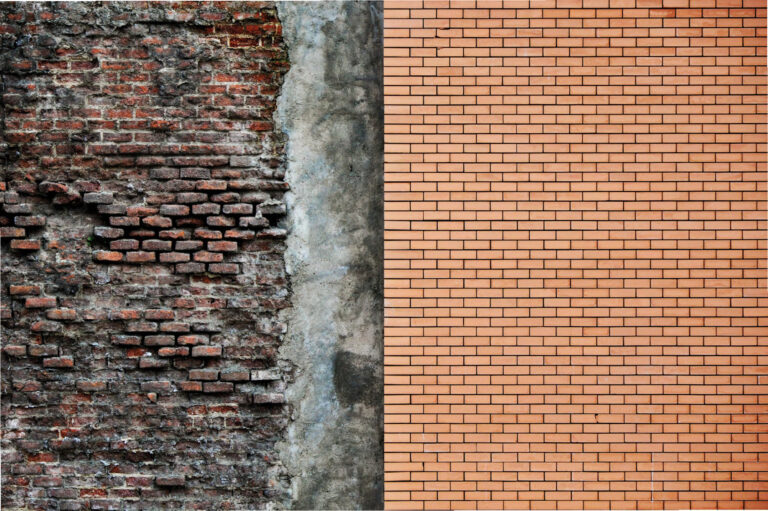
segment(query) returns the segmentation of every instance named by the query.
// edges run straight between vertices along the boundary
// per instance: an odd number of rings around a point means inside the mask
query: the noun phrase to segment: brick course
[[[276,352],[286,328],[277,315],[289,304],[283,256],[285,232],[275,225],[284,212],[284,141],[271,120],[288,61],[275,8],[271,3],[6,3],[0,6],[1,69],[3,81],[3,172],[0,181],[0,237],[2,241],[2,323],[3,509],[130,509],[139,507],[208,508],[254,508],[287,500],[287,475],[275,459],[274,446],[286,426],[282,371],[276,367]]]
[[[388,509],[768,508],[765,387],[768,302],[766,287],[766,6],[764,0],[518,0],[495,1],[385,0],[385,500]]]

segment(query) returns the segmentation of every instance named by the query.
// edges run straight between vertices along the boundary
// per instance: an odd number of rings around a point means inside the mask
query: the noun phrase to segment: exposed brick
[[[138,240],[130,239],[123,239],[119,240],[111,241],[109,246],[112,251],[134,251],[140,249],[140,243]]]
[[[28,354],[33,357],[50,357],[55,356],[59,354],[59,350],[57,346],[53,345],[29,345],[28,348]]]
[[[70,356],[59,357],[47,358],[43,360],[43,367],[48,368],[74,368],[74,359]]]
[[[26,346],[20,345],[8,345],[3,348],[3,353],[9,356],[16,357],[21,357],[26,356],[27,350]]]
[[[160,215],[167,216],[185,216],[190,213],[190,209],[188,206],[180,205],[162,205],[159,211]]]
[[[15,239],[11,240],[10,247],[12,250],[23,251],[36,251],[40,249],[41,245],[40,240],[23,240]]]
[[[235,263],[214,263],[212,264],[208,264],[208,270],[210,273],[223,274],[235,274],[239,273],[239,265]]]
[[[221,376],[222,381],[247,381],[251,378],[248,370],[228,370],[226,371],[222,371]]]
[[[214,369],[194,369],[189,371],[189,378],[193,380],[197,380],[214,381],[218,379],[219,371]]]
[[[42,216],[18,216],[14,218],[14,224],[20,227],[40,227],[46,225],[46,217]]]
[[[170,335],[151,335],[144,338],[144,344],[148,346],[171,346],[175,344],[175,337]]]
[[[189,348],[183,347],[166,347],[158,349],[158,356],[162,357],[189,356]]]
[[[9,293],[14,296],[19,295],[23,296],[26,295],[38,295],[42,292],[40,286],[34,285],[9,285]]]
[[[52,320],[71,321],[77,319],[77,311],[73,309],[63,308],[59,308],[55,309],[51,309],[46,311],[46,317]]]
[[[287,303],[282,242],[257,242],[233,256],[238,272],[247,267],[254,273],[231,278],[207,273],[209,264],[221,263],[221,251],[209,262],[205,242],[225,239],[222,224],[240,229],[226,240],[253,240],[269,223],[238,226],[238,218],[254,203],[236,195],[256,194],[259,201],[283,201],[284,135],[276,128],[254,134],[249,125],[272,117],[288,61],[273,3],[230,4],[206,2],[155,7],[108,4],[0,4],[0,30],[14,42],[3,51],[3,138],[12,150],[0,182],[0,233],[3,262],[2,291],[3,353],[3,508],[121,509],[141,501],[143,507],[189,507],[257,509],[288,501],[287,473],[276,461],[275,447],[287,424],[287,410],[252,407],[250,383],[218,381],[189,380],[189,372],[216,364],[215,372],[255,363],[272,365],[282,336],[277,315]],[[217,357],[191,357],[193,346],[226,345]],[[26,298],[44,295],[56,301],[46,307],[26,308]],[[199,473],[200,462],[217,480],[228,481],[226,488]],[[227,309],[228,299],[249,300],[243,308]],[[206,439],[184,446],[184,457],[176,456],[184,438]],[[100,484],[106,466],[114,484]],[[232,166],[238,157],[250,159],[248,167]],[[162,478],[182,477],[183,484],[163,482]],[[231,43],[248,38],[248,47]],[[191,261],[196,252],[206,261]],[[201,227],[206,237],[194,237]]]
[[[25,299],[25,307],[29,309],[30,308],[47,308],[56,307],[57,303],[57,299],[54,297],[31,297]]]
[[[94,260],[104,262],[119,262],[123,260],[123,255],[121,252],[113,251],[108,251],[101,250],[93,252],[93,256]]]
[[[206,244],[209,251],[218,252],[236,252],[238,247],[236,242],[228,241],[210,241]]]
[[[138,336],[130,335],[111,335],[111,342],[118,345],[129,346],[136,346],[141,344],[142,338]]]
[[[172,250],[173,243],[171,241],[163,240],[144,240],[141,244],[142,250],[149,251],[167,251]]]
[[[194,357],[220,357],[222,353],[222,348],[219,346],[193,346],[191,354]]]
[[[195,204],[192,208],[192,214],[197,215],[218,215],[221,211],[221,205],[213,203],[203,203],[201,204]]]
[[[190,255],[186,253],[178,252],[168,252],[159,254],[159,261],[165,263],[182,263],[190,261]]]
[[[153,252],[141,251],[130,251],[125,254],[125,261],[129,263],[143,263],[148,262],[155,261],[157,255]]]
[[[233,384],[228,382],[203,382],[203,392],[208,393],[225,393],[232,392],[234,388]]]
[[[101,238],[114,239],[122,237],[124,233],[123,229],[99,226],[94,228],[94,235]]]
[[[201,344],[207,344],[209,340],[208,336],[200,335],[181,335],[177,339],[178,344],[182,345],[186,345],[193,346]]]
[[[162,487],[181,487],[185,486],[185,476],[159,476],[155,478],[155,485]]]

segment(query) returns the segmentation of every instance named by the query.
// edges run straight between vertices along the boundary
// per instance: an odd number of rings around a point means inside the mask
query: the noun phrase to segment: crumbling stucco
[[[289,2],[277,4],[291,63],[278,103],[276,120],[287,136],[287,180],[291,185],[286,223],[289,233],[286,260],[293,293],[293,308],[286,316],[289,331],[279,354],[296,370],[286,396],[293,409],[293,422],[279,447],[281,459],[292,476],[293,507],[298,509],[361,508],[382,508],[383,455],[382,392],[382,175],[381,6],[380,2]]]

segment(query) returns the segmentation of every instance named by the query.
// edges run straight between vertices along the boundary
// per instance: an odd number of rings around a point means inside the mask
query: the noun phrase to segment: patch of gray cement
[[[288,330],[280,354],[283,363],[293,367],[293,376],[286,393],[293,419],[283,442],[279,445],[280,457],[292,477],[293,509],[379,509],[383,507],[383,139],[381,2],[354,1],[277,3],[291,62],[279,99],[276,120],[287,137],[287,182],[292,186],[288,198],[286,262],[292,289],[292,309],[285,314]]]

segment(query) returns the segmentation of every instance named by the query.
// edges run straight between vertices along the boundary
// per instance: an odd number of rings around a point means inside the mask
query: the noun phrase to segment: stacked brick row
[[[11,239],[9,245],[12,250],[27,251],[34,251],[40,248],[40,241],[27,239],[29,233],[40,228],[45,225],[45,216],[34,215],[30,205],[22,202],[18,193],[7,190],[7,183],[0,181],[0,239]]]
[[[385,147],[385,497],[388,509],[739,509],[768,507],[768,453],[765,448],[768,323],[766,200],[766,8],[765,0],[385,0],[384,43]]]
[[[277,352],[285,327],[279,315],[289,302],[283,255],[285,232],[277,225],[284,212],[283,141],[271,118],[287,62],[274,6],[268,3],[129,3],[2,4],[0,67],[3,73],[4,151],[0,214],[2,260],[3,400],[3,508],[118,509],[143,506],[255,508],[287,498],[287,479],[272,453],[288,419],[283,396],[285,373],[277,364]]]

